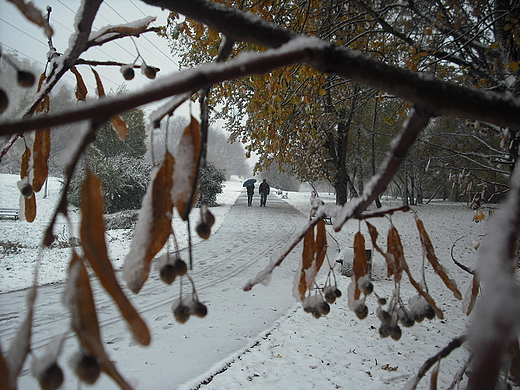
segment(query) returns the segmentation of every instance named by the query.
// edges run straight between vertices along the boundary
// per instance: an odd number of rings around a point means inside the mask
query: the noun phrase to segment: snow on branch
[[[80,108],[52,116],[0,122],[0,136],[94,118],[106,118],[135,107],[176,95],[193,91],[218,83],[254,74],[261,74],[280,67],[301,63],[309,63],[321,71],[336,74],[393,94],[409,101],[420,107],[426,107],[433,115],[456,115],[469,119],[492,123],[499,126],[520,128],[520,100],[501,93],[488,92],[444,82],[431,77],[390,66],[364,55],[315,38],[301,36],[278,48],[259,53],[245,53],[232,60],[222,63],[207,64],[173,74],[151,83],[144,89],[134,92],[105,99],[101,102],[89,103]]]
[[[128,36],[138,36],[142,33],[152,31],[156,32],[160,31],[160,28],[149,28],[150,23],[155,21],[157,17],[148,16],[148,17],[124,24],[103,26],[100,30],[90,33],[88,43],[88,47],[99,46],[103,45],[105,43]]]

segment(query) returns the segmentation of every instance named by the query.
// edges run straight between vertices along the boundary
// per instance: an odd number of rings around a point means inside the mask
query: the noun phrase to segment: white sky
[[[0,43],[5,51],[17,51],[20,57],[27,58],[43,67],[46,61],[46,54],[49,49],[46,38],[41,28],[27,21],[14,5],[5,0],[0,0]],[[156,16],[157,20],[151,26],[158,26],[165,25],[169,11],[163,11],[159,8],[150,6],[138,0],[105,0],[102,4],[94,22],[94,31],[108,25],[117,25],[141,19],[147,16]],[[80,4],[80,0],[34,0],[33,2],[45,15],[47,6],[52,6],[51,25],[54,29],[53,44],[59,52],[64,53],[68,46],[68,40],[74,29],[73,23]],[[161,69],[157,78],[178,71],[178,63],[171,55],[165,38],[161,38],[154,33],[147,33],[134,40],[147,64],[155,66]],[[127,63],[133,63],[137,55],[136,49],[131,37],[108,43],[100,47],[95,47],[82,54],[80,58],[92,60],[110,60]],[[143,87],[150,81],[137,70],[134,80],[124,81],[118,67],[95,67],[102,79],[106,91],[115,90],[124,82],[129,90],[133,90]],[[89,90],[89,96],[95,96],[95,81],[88,66],[77,66],[84,79]],[[63,79],[72,86],[76,83],[74,76],[70,73]],[[188,115],[188,107],[183,108],[175,114]]]

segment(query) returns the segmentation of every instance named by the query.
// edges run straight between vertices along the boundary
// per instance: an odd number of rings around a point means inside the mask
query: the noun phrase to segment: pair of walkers
[[[268,184],[264,178],[263,181],[260,185],[259,188],[259,193],[261,197],[260,202],[260,207],[265,207],[266,205],[267,196],[270,192],[270,188]],[[254,184],[249,185],[251,186],[245,187],[247,188],[248,200],[248,206],[252,206],[252,200],[254,193]]]

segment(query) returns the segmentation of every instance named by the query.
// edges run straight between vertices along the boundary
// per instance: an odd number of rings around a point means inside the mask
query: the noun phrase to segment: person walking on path
[[[267,196],[270,192],[270,188],[267,182],[266,183],[266,179],[263,179],[263,181],[260,185],[259,188],[259,192],[261,196],[261,200],[260,207],[264,206],[265,207],[266,206],[266,202]]]
[[[255,188],[253,183],[250,184],[250,185],[245,188],[247,188],[248,202],[248,206],[252,206],[252,201],[254,193],[254,190]]]

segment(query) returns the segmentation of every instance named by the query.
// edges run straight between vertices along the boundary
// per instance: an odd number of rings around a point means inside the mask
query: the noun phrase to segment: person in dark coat
[[[267,182],[266,183],[266,179],[263,179],[263,181],[260,185],[259,188],[259,192],[261,196],[261,201],[260,206],[266,206],[266,201],[268,193],[269,195],[270,189],[270,188]]]
[[[246,187],[247,191],[248,199],[248,206],[252,206],[252,200],[254,193],[255,186],[252,182],[250,185]]]

